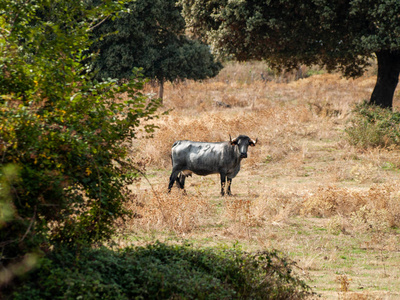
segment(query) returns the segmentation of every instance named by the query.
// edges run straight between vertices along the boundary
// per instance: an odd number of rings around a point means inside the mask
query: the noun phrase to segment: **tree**
[[[325,66],[329,72],[338,69],[347,77],[356,77],[361,75],[370,64],[371,60],[376,57],[378,64],[378,73],[376,85],[369,102],[385,108],[392,108],[393,95],[398,82],[400,67],[400,2],[396,0],[341,0],[337,1],[319,0],[303,0],[299,1],[281,0],[277,1],[263,0],[235,0],[231,1],[201,0],[180,0],[187,23],[194,34],[210,42],[220,55],[227,55],[239,60],[264,59],[274,67],[292,69],[302,64]]]
[[[0,269],[10,264],[13,260],[21,258],[25,253],[51,249],[50,245],[64,244],[70,246],[95,243],[110,238],[113,233],[113,220],[125,216],[127,212],[123,205],[129,195],[125,186],[135,180],[133,164],[127,156],[127,143],[136,137],[140,120],[153,118],[159,103],[142,95],[144,81],[140,74],[133,74],[131,82],[117,86],[115,80],[99,83],[84,74],[85,67],[81,62],[90,45],[89,32],[97,24],[122,7],[111,1],[102,1],[102,5],[94,8],[87,7],[85,1],[77,0],[36,1],[4,0],[0,2],[0,46],[1,50],[0,65],[0,210]],[[154,125],[147,125],[142,128],[150,133]]]
[[[92,47],[92,51],[100,53],[92,67],[96,74],[96,79],[110,78],[128,79],[132,77],[132,68],[141,67],[145,76],[157,80],[160,84],[160,98],[162,98],[163,85],[164,81],[173,81],[177,79],[191,79],[198,80],[215,76],[223,66],[215,61],[208,46],[198,41],[189,39],[185,34],[185,22],[181,14],[181,9],[176,5],[175,0],[138,0],[128,3],[125,11],[116,20],[109,19],[95,29],[93,37],[97,39]]]

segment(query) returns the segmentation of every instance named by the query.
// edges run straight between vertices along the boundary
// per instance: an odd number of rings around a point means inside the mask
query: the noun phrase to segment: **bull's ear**
[[[258,140],[257,138],[255,141],[252,139],[250,139],[249,145],[251,146],[255,146]]]
[[[234,139],[230,141],[231,145],[237,145],[238,144],[237,139],[236,137],[235,139]]]

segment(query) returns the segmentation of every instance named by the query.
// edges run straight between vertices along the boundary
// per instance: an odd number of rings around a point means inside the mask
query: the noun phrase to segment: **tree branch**
[[[27,230],[22,238],[19,242],[21,242],[25,239],[27,235],[30,231],[34,222],[36,216],[37,206],[35,205],[34,209],[34,213],[31,219],[29,226],[28,226]]]
[[[110,16],[109,14],[108,16],[106,16],[103,20],[96,24],[92,27],[90,27],[86,30],[88,31],[86,32],[91,31],[95,28],[99,26],[107,20]]]

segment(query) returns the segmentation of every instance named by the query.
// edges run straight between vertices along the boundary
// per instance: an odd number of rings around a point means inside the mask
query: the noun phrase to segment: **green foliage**
[[[236,249],[232,250],[195,249],[187,245],[176,245],[172,246],[157,243],[146,247],[129,248],[116,252],[103,248],[96,250],[86,249],[80,252],[74,253],[66,251],[55,252],[47,259],[43,260],[41,267],[27,276],[24,281],[14,294],[12,299],[80,299],[239,299],[298,299],[305,298],[310,292],[309,287],[294,275],[291,270],[292,263],[283,258],[275,251],[249,254]]]
[[[400,113],[374,106],[366,105],[368,104],[364,103],[357,106],[353,112],[353,117],[345,131],[350,142],[351,143],[361,148],[380,147],[395,147],[400,146]]]
[[[141,67],[145,76],[162,82],[167,80],[172,81],[178,79],[203,79],[215,76],[223,66],[215,61],[208,46],[185,36],[185,22],[181,14],[181,9],[176,5],[175,0],[137,0],[126,5],[126,12],[121,13],[117,19],[109,19],[95,29],[93,37],[96,41],[92,47],[92,52],[100,52],[92,67],[98,79],[111,78],[127,79],[132,77],[132,67]]]
[[[264,59],[273,65],[293,68],[301,64],[311,65],[316,64],[326,66],[329,71],[339,67],[346,76],[356,76],[361,75],[373,53],[383,49],[392,51],[400,49],[400,37],[394,33],[400,31],[400,21],[398,17],[400,6],[398,1],[388,0],[374,1],[370,0],[350,1],[330,1],[326,0],[318,1],[291,1],[287,0],[273,1],[230,1],[200,0],[180,0],[185,17],[192,30],[196,35],[206,37],[221,54],[230,55],[240,60],[255,59]]]
[[[9,221],[13,219],[14,210],[12,204],[11,192],[12,193],[11,189],[11,185],[18,177],[18,170],[16,170],[15,165],[11,164],[3,167],[0,171],[0,229]]]
[[[83,56],[90,46],[89,33],[92,27],[112,12],[121,8],[112,1],[103,1],[101,6],[91,9],[85,6],[85,1],[53,1],[39,0],[33,2],[8,0],[0,2],[0,46],[1,50],[0,75],[0,207],[8,207],[8,213],[0,216],[0,263],[6,265],[12,260],[30,251],[47,250],[48,243],[73,245],[98,242],[110,238],[114,220],[126,214],[123,204],[127,192],[124,187],[135,179],[131,174],[134,167],[127,157],[129,142],[136,137],[140,121],[153,118],[160,101],[147,99],[141,92],[145,81],[139,73],[133,73],[132,80],[124,85],[116,85],[116,81],[97,83],[84,73],[85,68],[81,63]],[[141,127],[150,134],[155,129],[151,124]]]
[[[325,0],[311,1],[307,0],[295,1],[288,0],[270,1],[251,0],[247,1],[235,0],[231,1],[201,0],[180,0],[186,20],[193,34],[207,41],[219,55],[240,60],[263,59],[273,67],[279,69],[294,69],[303,64],[308,66],[319,65],[330,71],[338,69],[347,77],[361,76],[374,58],[378,58],[378,80],[370,102],[376,105],[391,108],[394,91],[397,85],[400,69],[400,2],[395,0],[351,0],[335,1]]]

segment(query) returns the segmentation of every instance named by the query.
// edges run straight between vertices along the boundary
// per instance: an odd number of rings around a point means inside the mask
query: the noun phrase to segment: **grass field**
[[[351,145],[345,132],[351,119],[354,105],[368,99],[376,81],[373,69],[361,78],[354,80],[342,79],[339,74],[330,74],[304,68],[297,72],[277,75],[272,72],[262,63],[229,64],[216,78],[201,82],[186,82],[166,85],[163,110],[171,110],[168,114],[155,121],[159,128],[152,139],[138,139],[132,147],[132,155],[140,168],[146,171],[147,177],[131,187],[137,196],[128,204],[135,217],[125,222],[121,228],[120,244],[142,244],[157,240],[174,243],[189,242],[195,246],[240,247],[248,251],[276,248],[298,263],[296,270],[322,299],[400,299],[400,151],[394,147],[375,149],[360,149]],[[249,157],[242,161],[241,170],[232,185],[233,197],[220,197],[219,175],[205,177],[195,176],[186,180],[186,195],[174,188],[170,195],[166,193],[171,168],[170,149],[174,141],[184,139],[199,141],[225,141],[241,133],[259,141],[255,147],[249,148]],[[400,107],[400,93],[396,90],[394,105]],[[146,92],[156,92],[150,85]]]

